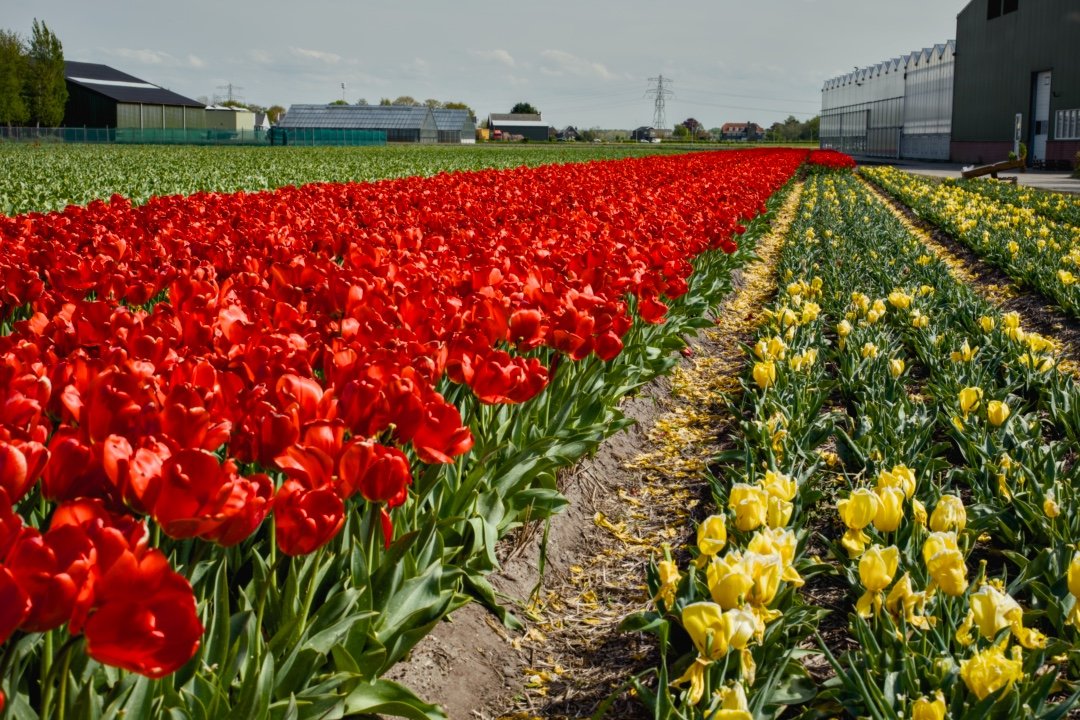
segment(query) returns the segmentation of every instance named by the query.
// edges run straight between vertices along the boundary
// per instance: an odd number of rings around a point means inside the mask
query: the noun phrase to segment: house
[[[651,142],[660,136],[655,129],[651,127],[641,126],[632,131],[630,135],[630,140],[641,142]]]
[[[724,123],[721,127],[721,140],[732,141],[756,141],[761,140],[764,136],[764,129],[756,123],[748,122],[744,123]]]
[[[555,134],[558,141],[569,142],[577,141],[581,139],[580,133],[572,126],[568,126]]]
[[[516,136],[531,141],[547,141],[549,134],[549,125],[542,120],[541,114],[495,114],[489,114],[489,125],[492,135],[492,139],[504,139]]]

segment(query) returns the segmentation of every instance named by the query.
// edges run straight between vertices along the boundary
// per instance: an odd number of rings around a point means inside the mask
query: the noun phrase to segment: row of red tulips
[[[310,554],[339,534],[354,502],[378,508],[385,544],[395,539],[392,509],[406,503],[418,464],[450,464],[472,448],[475,436],[446,392],[455,384],[467,386],[482,405],[518,404],[536,397],[548,384],[561,357],[615,359],[636,313],[646,323],[663,323],[668,301],[685,293],[694,257],[710,249],[734,250],[733,238],[806,158],[804,151],[774,150],[697,155],[438,176],[353,185],[315,185],[263,193],[161,197],[136,208],[119,197],[58,213],[0,218],[0,358],[0,644],[15,632],[40,633],[66,624],[72,635],[84,633],[90,657],[155,678],[174,672],[196,653],[203,630],[187,567],[174,567],[150,537],[194,538],[228,548],[249,539],[271,515],[276,550],[292,556]]]

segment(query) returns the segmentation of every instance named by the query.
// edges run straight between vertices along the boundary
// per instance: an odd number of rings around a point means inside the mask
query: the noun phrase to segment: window
[[[993,19],[1001,16],[1005,14],[1016,12],[1018,9],[1019,0],[987,0],[987,19]]]
[[[1080,108],[1076,109],[1057,110],[1056,117],[1054,139],[1059,140],[1080,140]]]

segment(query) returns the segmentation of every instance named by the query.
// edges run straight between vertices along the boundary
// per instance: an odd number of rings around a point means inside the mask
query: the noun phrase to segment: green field
[[[0,144],[0,165],[5,171],[0,177],[0,213],[11,215],[33,211],[50,211],[120,194],[140,204],[155,195],[186,194],[202,191],[260,190],[316,182],[364,181],[447,172],[631,157],[657,153],[686,152],[692,146],[628,144],[618,145],[565,144],[446,146],[397,145],[378,147],[325,147],[321,148],[70,145],[46,145]]]

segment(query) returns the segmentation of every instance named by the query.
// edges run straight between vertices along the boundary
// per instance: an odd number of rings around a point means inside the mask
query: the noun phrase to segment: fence
[[[0,141],[36,143],[82,143],[119,144],[267,146],[271,145],[310,146],[362,146],[385,145],[388,140],[384,131],[346,129],[296,129],[272,128],[268,131],[260,130],[243,130],[231,131],[216,129],[106,128],[37,128],[0,126]]]

